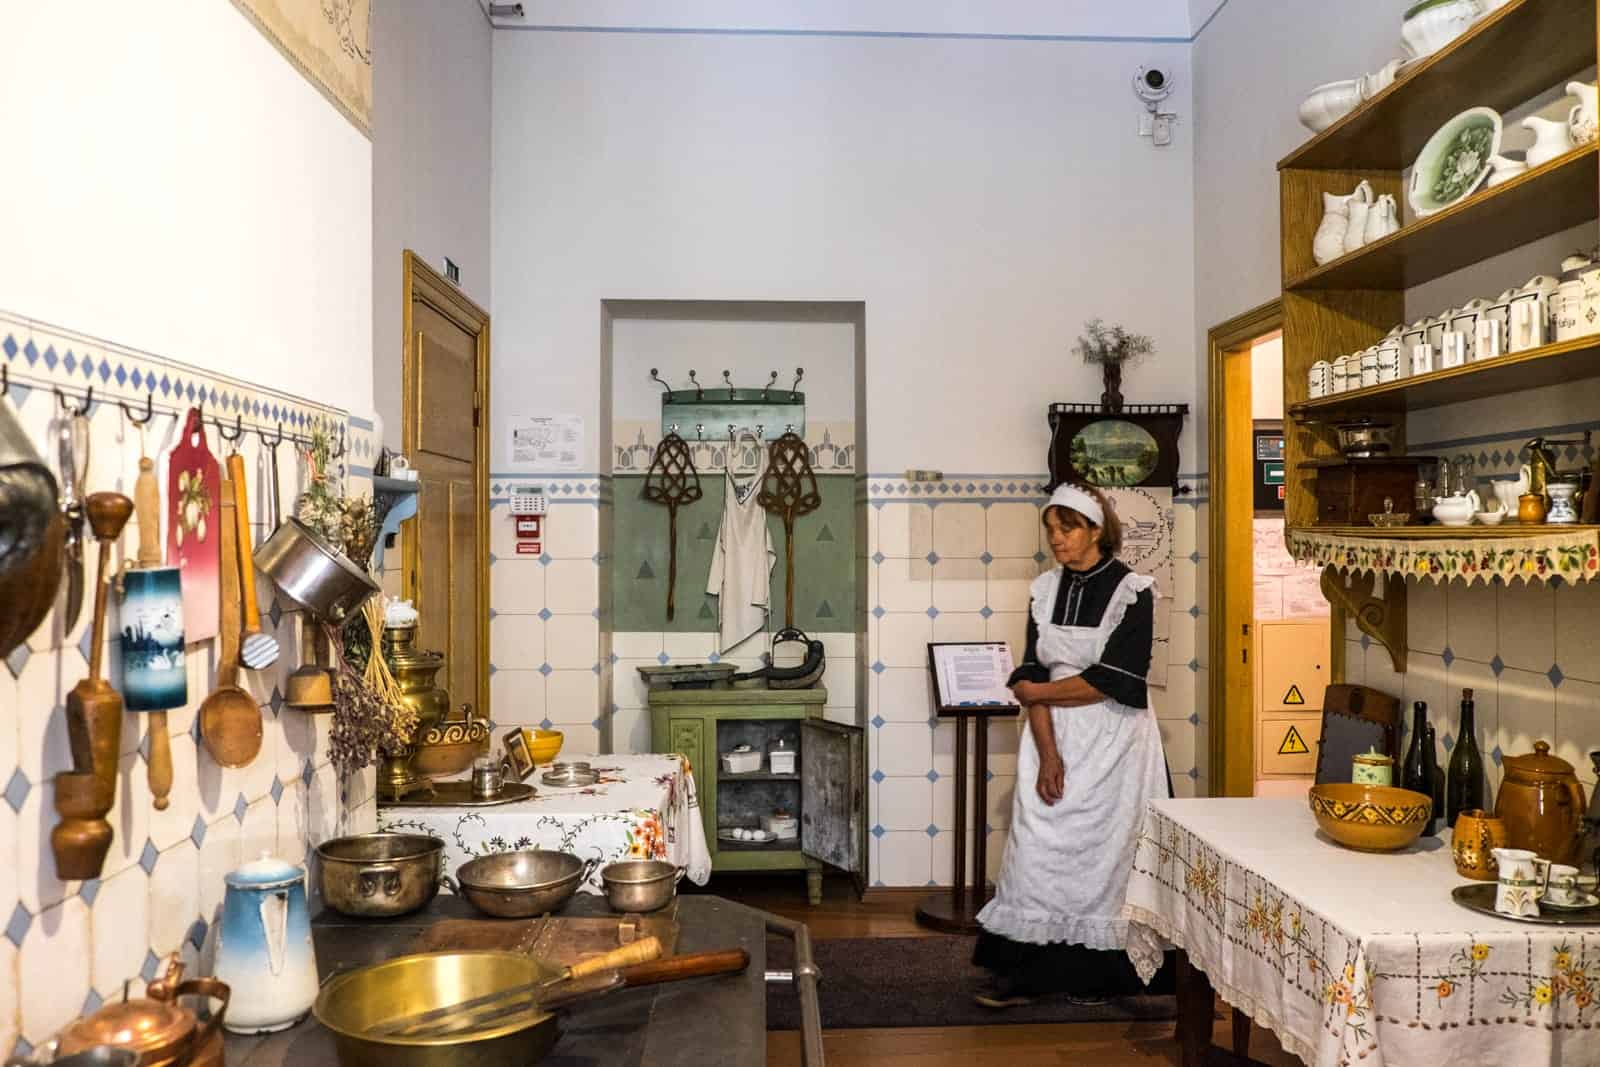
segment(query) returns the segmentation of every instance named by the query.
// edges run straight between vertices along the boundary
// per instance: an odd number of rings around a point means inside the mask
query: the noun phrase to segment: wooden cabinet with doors
[[[1314,775],[1320,730],[1323,694],[1330,679],[1329,647],[1330,629],[1327,619],[1260,622],[1256,624],[1254,695],[1257,727],[1256,772],[1258,779],[1295,778],[1309,779]]]
[[[452,718],[488,718],[488,437],[489,315],[408,250],[404,255],[404,323],[402,449],[419,476],[417,519],[402,528],[403,589],[419,611],[418,645],[444,653],[446,675],[439,680],[449,691],[453,705]]]
[[[824,864],[850,873],[863,893],[866,875],[865,741],[863,728],[822,719],[826,690],[816,688],[799,690],[651,690],[652,749],[684,755],[692,767],[714,871],[805,871],[810,904],[820,903],[821,875]],[[799,838],[760,843],[721,839],[718,831],[754,827],[777,807],[792,813],[799,819]],[[745,774],[725,771],[719,757],[743,744],[763,753],[761,768]],[[778,741],[797,752],[795,773],[774,774],[765,754]]]

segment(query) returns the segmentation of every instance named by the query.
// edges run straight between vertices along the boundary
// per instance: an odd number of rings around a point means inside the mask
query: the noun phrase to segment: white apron
[[[729,447],[723,516],[713,554],[706,592],[719,598],[720,638],[719,654],[723,655],[766,627],[770,600],[770,573],[776,558],[764,511],[757,499],[767,464],[767,450],[758,443],[759,465],[756,471],[742,487],[733,472],[735,447]]]
[[[1055,741],[1065,767],[1064,795],[1054,806],[1044,804],[1036,789],[1040,761],[1031,730],[1025,727],[1020,741],[1010,833],[994,896],[977,917],[985,930],[1032,945],[1065,942],[1097,949],[1124,949],[1130,925],[1124,915],[1126,888],[1147,800],[1168,796],[1164,756],[1154,710],[1132,708],[1109,699],[1095,705],[1052,709]],[[1135,574],[1125,575],[1097,627],[1057,626],[1050,621],[1063,570],[1059,566],[1032,583],[1032,612],[1039,631],[1037,654],[1054,682],[1077,675],[1100,660],[1110,637],[1140,592],[1155,585],[1152,578]]]

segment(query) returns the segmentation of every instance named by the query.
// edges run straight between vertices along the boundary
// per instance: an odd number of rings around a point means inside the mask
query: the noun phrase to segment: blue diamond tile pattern
[[[871,777],[874,782],[879,783],[886,779],[886,775],[879,769],[873,771]]]
[[[1452,751],[1455,743],[1455,738],[1448,732],[1442,737],[1442,744],[1446,752]]]
[[[280,803],[284,790],[283,784],[280,779],[274,778],[270,791],[275,806]]]
[[[285,699],[278,687],[274,686],[272,693],[269,699],[269,705],[275,716],[279,713],[284,705]]]
[[[881,619],[886,613],[885,609],[881,606],[875,606],[871,612],[874,618]]]
[[[208,929],[208,923],[202,918],[198,918],[191,926],[186,940],[195,948],[199,949],[203,946]]]
[[[15,907],[11,916],[4,930],[4,936],[14,944],[19,949],[31,926],[33,915],[19,902]]]
[[[1191,725],[1198,725],[1199,721],[1199,717],[1197,713],[1192,713],[1188,720]]]
[[[992,554],[986,551],[979,557],[981,562],[987,566],[993,563],[994,558]]]
[[[1547,675],[1553,687],[1559,688],[1562,684],[1565,677],[1558,665],[1553,665],[1547,673]]]
[[[248,806],[244,796],[241,792],[236,799],[234,809],[234,813],[237,820],[241,825],[246,814]]]
[[[1197,659],[1191,659],[1187,665],[1188,669],[1192,672],[1198,672],[1200,665]]]
[[[1497,653],[1489,664],[1496,677],[1500,676],[1504,670],[1506,665]]]
[[[81,636],[77,646],[86,664],[90,659],[92,650],[94,627],[90,626],[86,626]]]
[[[553,672],[553,667],[547,662],[541,664],[537,671],[547,677]]]
[[[153,871],[159,859],[160,854],[151,841],[147,839],[139,860],[139,865],[147,875]]]
[[[887,668],[881,661],[875,661],[871,666],[871,670],[875,673],[880,674],[884,672]]]
[[[197,815],[189,836],[191,840],[197,848],[203,845],[207,831],[207,826],[203,818]]]
[[[883,719],[881,715],[876,715],[869,721],[874,728],[882,728],[886,720]]]
[[[880,839],[885,835],[886,831],[884,827],[880,824],[873,826],[870,831],[874,837]]]
[[[1043,563],[1047,558],[1044,552],[1039,551],[1034,554],[1034,561],[1038,563]]]
[[[931,838],[938,836],[939,831],[938,827],[934,824],[930,824],[925,828],[925,833]]]
[[[1197,618],[1201,612],[1198,606],[1194,605],[1189,608],[1188,612],[1191,618]]]
[[[547,552],[539,557],[539,563],[544,566],[548,566],[553,562],[553,558]]]
[[[1369,635],[1363,634],[1360,640],[1360,644],[1363,650],[1364,651],[1369,650],[1371,646],[1371,640]]]
[[[147,953],[140,970],[141,977],[148,983],[156,977],[160,967],[160,958],[151,950],[147,949]]]
[[[91,989],[86,996],[81,1013],[84,1016],[88,1016],[99,1010],[103,1005],[103,1000],[97,992]]]
[[[1500,747],[1497,745],[1492,749],[1490,754],[1493,761],[1497,767],[1501,766],[1504,753]]]
[[[982,618],[987,619],[993,616],[994,612],[989,606],[986,605],[980,609],[979,614]]]
[[[937,782],[940,777],[939,773],[934,769],[930,769],[925,776],[930,782]]]
[[[550,730],[553,726],[552,721],[547,718],[542,720],[540,724],[541,729]]]
[[[657,660],[659,664],[665,665],[670,662],[670,657],[664,652],[657,655]]]
[[[939,563],[940,559],[939,555],[935,552],[929,552],[925,558],[930,565],[936,565]]]
[[[91,879],[82,883],[79,891],[79,895],[86,905],[92,906],[101,888],[102,884],[99,879]]]
[[[4,790],[4,798],[14,812],[19,812],[31,789],[31,784],[19,767],[13,773]]]
[[[544,608],[539,611],[538,616],[542,621],[547,621],[552,617],[553,613],[547,608]]]
[[[881,565],[885,561],[886,557],[880,552],[876,552],[871,558],[872,562],[877,565]]]
[[[1450,666],[1456,658],[1451,648],[1447,646],[1443,651],[1441,656],[1442,660],[1446,667]],[[1366,648],[1369,640],[1364,634],[1363,639],[1363,644]]]
[[[1192,780],[1198,780],[1199,776],[1198,767],[1193,767],[1187,772],[1187,776]]]
[[[926,613],[930,619],[937,618],[940,613],[938,609],[935,607],[930,606],[926,611]]]
[[[5,659],[6,666],[14,679],[19,678],[22,671],[31,656],[31,651],[25,643],[18,645]]]

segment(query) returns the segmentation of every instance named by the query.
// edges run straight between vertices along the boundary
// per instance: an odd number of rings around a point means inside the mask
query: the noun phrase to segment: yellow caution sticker
[[[1288,691],[1283,699],[1282,703],[1287,706],[1302,706],[1306,703],[1305,699],[1298,686],[1292,684]]]
[[[1308,754],[1310,750],[1296,727],[1291,724],[1278,749],[1278,755],[1293,755]]]

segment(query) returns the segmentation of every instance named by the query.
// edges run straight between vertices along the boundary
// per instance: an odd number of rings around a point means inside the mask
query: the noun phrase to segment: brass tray
[[[1600,906],[1578,909],[1568,909],[1542,908],[1540,916],[1534,917],[1514,917],[1497,912],[1494,908],[1496,882],[1461,885],[1452,890],[1452,898],[1460,905],[1475,912],[1515,922],[1552,926],[1600,926]]]
[[[470,780],[453,780],[432,783],[432,790],[420,789],[397,801],[387,800],[380,796],[378,804],[379,808],[410,807],[489,807],[514,803],[532,798],[537,792],[533,785],[524,783],[504,783],[499,794],[491,798],[481,798],[473,796]]]

